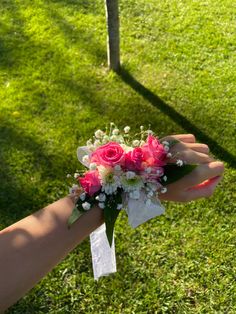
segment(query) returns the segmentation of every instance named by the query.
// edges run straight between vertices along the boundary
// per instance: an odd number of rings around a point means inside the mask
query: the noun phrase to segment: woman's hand
[[[167,192],[159,195],[159,199],[180,202],[187,202],[201,198],[210,197],[213,193],[217,185],[221,181],[224,170],[224,166],[222,162],[214,160],[209,154],[209,150],[208,145],[197,143],[193,134],[181,134],[179,135],[168,136],[161,140],[178,139],[180,142],[174,145],[170,150],[173,156],[173,158],[169,161],[175,161],[176,159],[180,159],[184,161],[188,164],[197,164],[198,166],[190,173],[179,180],[167,186]]]

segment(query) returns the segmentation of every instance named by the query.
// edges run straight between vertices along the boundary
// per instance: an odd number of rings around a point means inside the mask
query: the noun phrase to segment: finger
[[[172,135],[174,138],[185,143],[195,143],[196,141],[196,139],[194,135],[192,134],[179,134],[177,135]]]
[[[209,148],[206,144],[198,143],[194,143],[178,142],[172,147],[170,151],[173,152],[179,152],[185,150],[192,150],[203,153],[208,154],[209,152]]]
[[[176,134],[178,135],[173,135],[167,136],[161,139],[162,141],[165,140],[171,140],[175,139],[181,141],[185,143],[195,143],[196,141],[195,136],[192,134]]]
[[[198,152],[192,150],[189,150],[182,152],[180,155],[184,156],[181,158],[188,163],[191,164],[201,164],[213,162],[214,159],[210,156],[206,154]]]
[[[217,162],[213,162],[206,164],[202,164],[196,167],[192,172],[185,176],[181,179],[172,184],[170,184],[171,189],[175,189],[175,187],[181,190],[185,190],[195,186],[204,182],[205,181],[218,176],[222,176],[222,175],[224,171],[224,166],[222,162],[216,161]]]
[[[188,189],[188,191],[195,190],[200,190],[210,186],[216,183],[217,184],[222,180],[223,176],[219,176],[206,180],[203,182],[195,186]]]
[[[187,163],[188,164],[201,164],[213,162],[214,159],[210,156],[206,154],[194,151],[195,150],[188,149],[186,150],[178,151],[175,153],[176,152],[172,152],[172,157],[168,160],[171,162],[175,162],[179,159]]]
[[[180,189],[177,193],[177,187],[173,193],[173,189],[168,187],[167,192],[167,193],[158,195],[159,199],[164,200],[169,200],[179,202],[189,202],[197,199],[202,198],[210,197],[213,193],[218,183],[222,180],[222,176],[218,176],[207,180],[202,183],[191,188],[187,189],[184,191],[180,191]]]
[[[212,196],[216,187],[222,179],[222,176],[217,176],[202,183],[198,185],[187,190],[186,191],[184,194],[185,201],[189,201],[194,200],[201,198],[204,198]]]
[[[209,154],[209,150],[210,151],[208,146],[206,144],[196,143],[186,143],[185,145],[190,149],[194,150],[194,151],[206,154]]]

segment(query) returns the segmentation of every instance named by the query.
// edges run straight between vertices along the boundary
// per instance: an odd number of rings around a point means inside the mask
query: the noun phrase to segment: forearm
[[[14,303],[28,291],[77,245],[93,231],[103,223],[103,219],[102,210],[96,207],[87,212],[76,222],[68,230],[67,222],[74,205],[70,198],[66,197],[27,217],[0,232],[0,312],[4,310]]]

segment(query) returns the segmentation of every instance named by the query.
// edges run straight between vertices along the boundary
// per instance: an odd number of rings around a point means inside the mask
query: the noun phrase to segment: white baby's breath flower
[[[113,135],[118,135],[119,133],[119,129],[115,128],[112,132]]]
[[[69,178],[71,177],[71,174],[67,174],[66,177]]]
[[[129,133],[130,129],[129,125],[128,127],[127,125],[124,129],[125,134],[126,133]]]
[[[124,139],[122,135],[118,135],[116,141],[121,144],[125,143],[124,142]]]
[[[98,205],[101,209],[104,209],[105,208],[105,204],[103,202],[99,202]]]
[[[92,163],[89,165],[89,169],[92,170],[96,170],[97,166],[97,164],[96,163]]]
[[[145,141],[143,140],[140,141],[140,146],[143,146],[145,143]]]
[[[80,201],[84,201],[86,197],[86,193],[83,193],[78,197],[82,200]]]
[[[109,136],[108,135],[104,135],[102,139],[102,144],[105,144],[109,142]]]
[[[138,140],[134,140],[132,143],[132,144],[134,147],[138,147],[140,143],[140,141]]]
[[[103,137],[104,133],[103,131],[99,129],[99,131],[98,129],[95,133],[95,137],[99,139]]]
[[[152,130],[147,130],[148,135],[153,135],[154,134]]]
[[[93,144],[91,139],[89,139],[86,143],[87,147],[90,151],[94,151],[95,148]]]
[[[110,138],[111,140],[117,142],[118,140],[118,136],[116,135],[112,135]]]
[[[131,128],[127,125],[124,129],[125,134],[126,133],[129,133],[130,129]]]
[[[106,195],[104,193],[100,193],[98,196],[98,200],[101,202],[105,202],[106,198]]]
[[[144,126],[140,126],[140,130],[143,131],[144,130]]]
[[[84,202],[83,204],[82,202],[82,206],[84,210],[89,210],[91,208],[91,204],[87,202]]]
[[[109,183],[102,186],[102,191],[106,193],[108,195],[110,195],[116,192],[118,187],[120,187],[120,186],[119,182],[112,182],[114,183]]]
[[[184,164],[182,160],[178,159],[176,162],[177,166],[181,166],[180,167],[184,165],[182,164]]]
[[[119,135],[112,135],[110,138],[110,140],[118,143],[122,145],[124,144],[124,140],[123,136]]]
[[[79,176],[79,173],[74,173],[74,177],[76,180]]]
[[[133,148],[129,146],[128,146],[125,144],[121,144],[121,146],[126,153],[128,153],[128,152],[133,150]]]
[[[163,194],[167,192],[167,188],[165,187],[164,186],[161,190],[162,195]]]
[[[87,147],[90,152],[92,152],[96,150],[96,147],[93,145],[90,145],[88,146]]]
[[[168,141],[164,141],[161,143],[165,146],[169,146],[169,142]]]
[[[135,172],[129,171],[127,171],[126,174],[126,178],[128,179],[132,179],[136,176]]]
[[[97,148],[102,145],[101,141],[99,140],[95,140],[94,142],[94,146]]]
[[[150,174],[152,170],[152,168],[151,167],[147,167],[145,170],[146,173]]]
[[[123,208],[123,204],[117,204],[117,209],[120,210]]]
[[[173,155],[169,152],[167,155],[168,158],[171,158],[172,156]]]
[[[167,181],[167,176],[163,176],[163,181],[167,182],[165,181]]]
[[[121,166],[119,165],[115,165],[114,170],[117,171],[121,171]]]

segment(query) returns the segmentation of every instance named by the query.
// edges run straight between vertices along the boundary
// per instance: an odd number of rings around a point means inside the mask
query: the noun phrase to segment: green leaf
[[[169,144],[169,148],[173,147],[175,145],[180,142],[179,140],[175,139],[171,140],[168,140]]]
[[[108,241],[110,246],[112,245],[113,234],[114,230],[114,226],[117,218],[120,212],[120,210],[117,210],[117,204],[123,203],[122,202],[121,191],[118,191],[116,195],[107,196],[104,209],[104,216],[106,228],[106,233]]]
[[[163,176],[161,182],[161,184],[164,186],[173,183],[178,180],[190,173],[198,166],[194,164],[190,165],[187,165],[179,166],[175,164],[166,164],[168,165],[164,166],[164,176],[168,177],[166,181],[163,180]]]
[[[81,213],[77,208],[78,207],[74,207],[72,213],[69,218],[68,221],[68,225],[69,229],[70,227],[74,222],[78,220],[78,218],[82,215],[82,211]]]

